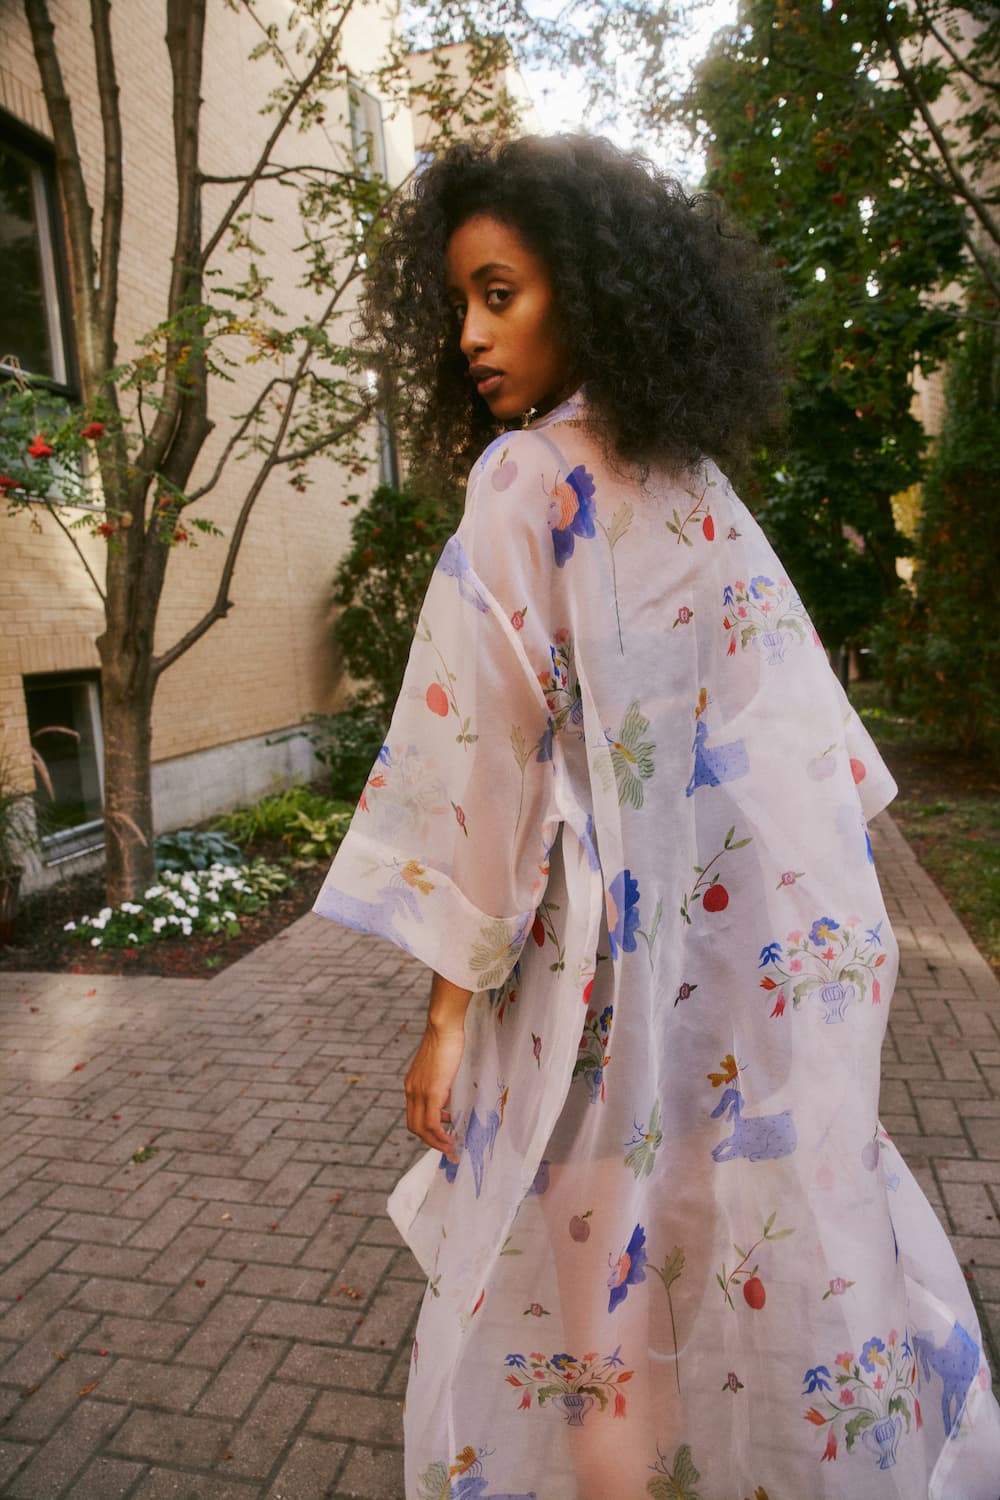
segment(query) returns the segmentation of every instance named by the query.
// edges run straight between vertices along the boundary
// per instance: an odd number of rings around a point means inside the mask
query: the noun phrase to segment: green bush
[[[327,770],[331,797],[355,804],[383,742],[390,715],[356,700],[344,710],[335,714],[310,716],[311,728],[309,734],[316,757]]]
[[[359,684],[356,702],[373,710],[385,730],[397,696],[426,590],[441,550],[458,525],[462,510],[462,496],[456,488],[434,499],[409,487],[380,486],[352,521],[350,546],[335,575],[333,599],[342,609],[332,632],[350,676]]]
[[[265,796],[249,807],[221,815],[214,821],[213,827],[224,830],[249,847],[262,841],[285,841],[291,855],[307,859],[329,854],[343,836],[353,811],[353,803],[328,797],[311,787],[298,785]]]
[[[181,830],[156,837],[154,847],[156,867],[159,872],[207,871],[214,864],[241,865],[244,861],[243,851],[233,842],[217,832],[205,832],[190,830]]]
[[[902,708],[967,753],[1000,750],[1000,640],[996,632],[997,560],[1000,555],[1000,340],[995,322],[970,322],[949,371],[945,420],[922,492],[922,507],[915,547],[915,588],[902,599],[876,641],[888,685],[898,694]]]

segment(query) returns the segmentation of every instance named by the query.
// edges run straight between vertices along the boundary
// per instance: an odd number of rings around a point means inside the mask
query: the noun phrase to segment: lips
[[[475,384],[480,395],[487,395],[497,389],[503,377],[504,372],[485,365],[475,365],[470,367],[469,374]]]

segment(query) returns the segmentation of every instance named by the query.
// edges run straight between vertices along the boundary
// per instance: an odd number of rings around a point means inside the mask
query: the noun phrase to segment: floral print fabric
[[[390,731],[315,907],[322,915],[387,937],[475,995],[468,1010],[466,1054],[452,1093],[458,1165],[429,1151],[397,1185],[389,1209],[429,1279],[413,1349],[406,1409],[406,1500],[882,1500],[999,1500],[1000,1421],[965,1280],[932,1209],[878,1122],[879,1058],[898,957],[873,865],[865,822],[895,794],[891,779],[837,683],[802,604],[760,529],[712,463],[680,478],[623,473],[602,456],[581,393],[544,419],[489,446],[471,473],[465,514],[432,579]]]

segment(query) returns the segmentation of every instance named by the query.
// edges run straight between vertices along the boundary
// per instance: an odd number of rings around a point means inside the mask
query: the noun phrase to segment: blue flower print
[[[457,1161],[453,1162],[446,1156],[442,1152],[439,1162],[439,1169],[443,1169],[446,1179],[449,1184],[453,1184],[456,1179],[459,1165]]]
[[[561,1353],[552,1355],[550,1363],[553,1367],[563,1373],[568,1372],[571,1367],[577,1364],[576,1358],[566,1353]]]
[[[379,750],[377,758],[378,762],[387,765],[390,761],[390,752],[388,744],[384,743]]]
[[[840,924],[831,917],[822,917],[813,922],[809,935],[809,940],[818,947],[822,947],[828,944],[834,932],[839,930]]]
[[[581,836],[581,842],[585,851],[589,867],[593,871],[600,870],[600,862],[593,836],[593,815],[587,814],[585,827]]]
[[[860,1364],[870,1372],[874,1372],[876,1363],[884,1365],[885,1361],[881,1357],[881,1353],[886,1347],[883,1341],[876,1337],[871,1337],[863,1346],[860,1358]]]
[[[610,1033],[610,1027],[613,1014],[613,1006],[609,1004],[605,1007],[600,1016],[598,1024],[602,1032],[606,1034]]]
[[[881,947],[883,946],[880,934],[884,919],[878,922],[874,928],[866,929],[866,937],[873,946]]]
[[[820,1366],[806,1371],[803,1379],[805,1388],[803,1392],[804,1395],[811,1394],[817,1390],[828,1391],[832,1389],[829,1369],[825,1366]]]
[[[723,592],[723,602],[724,606],[734,604],[734,591],[732,585],[725,585]]]
[[[612,1267],[612,1273],[608,1280],[610,1292],[608,1312],[612,1312],[626,1298],[629,1287],[646,1279],[644,1270],[648,1256],[645,1247],[645,1232],[641,1224],[636,1224],[626,1248]]]
[[[766,945],[760,952],[758,968],[763,968],[772,962],[776,963],[780,961],[782,953],[782,946],[779,942],[775,941]]]
[[[562,567],[573,554],[576,537],[591,538],[595,537],[594,504],[594,480],[583,465],[578,465],[561,481],[557,481],[549,495],[548,523],[552,533],[555,560],[557,567]]]
[[[631,952],[637,950],[636,935],[640,921],[639,902],[640,894],[637,880],[632,875],[630,870],[625,869],[614,878],[607,890],[609,940],[612,960],[617,959],[620,951]]]
[[[750,587],[750,593],[755,600],[761,600],[774,590],[774,584],[773,580],[763,575],[759,575],[751,580]]]
[[[526,1367],[525,1357],[519,1353],[510,1353],[505,1356],[504,1363],[506,1366],[524,1370]]]

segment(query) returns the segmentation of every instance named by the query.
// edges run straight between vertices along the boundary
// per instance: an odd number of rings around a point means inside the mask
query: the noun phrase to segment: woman
[[[929,1205],[877,1121],[879,1053],[898,961],[865,830],[896,789],[834,676],[783,567],[722,473],[772,417],[777,383],[770,288],[750,245],[648,166],[596,139],[560,137],[453,149],[426,170],[383,244],[367,309],[385,354],[422,392],[418,439],[447,463],[472,465],[463,522],[440,554],[386,743],[315,906],[323,915],[390,938],[434,970],[427,1029],[406,1078],[408,1127],[432,1148],[398,1184],[389,1209],[430,1280],[414,1345],[406,1412],[407,1499],[638,1500],[642,1497],[998,1500],[1000,1423],[964,1278]]]

